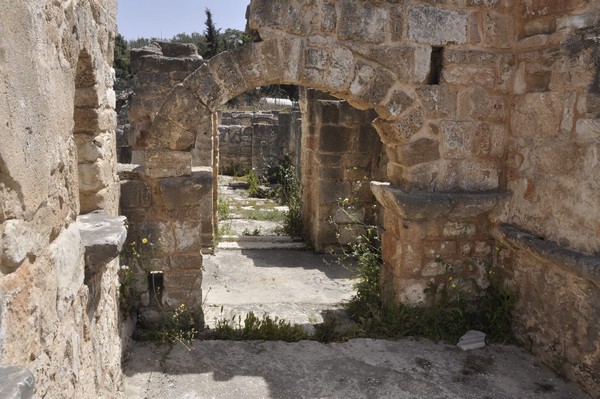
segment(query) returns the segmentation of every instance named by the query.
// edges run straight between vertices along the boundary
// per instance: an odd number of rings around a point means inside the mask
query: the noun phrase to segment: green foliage
[[[276,167],[268,167],[267,174],[267,180],[272,184],[277,185],[276,194],[280,202],[288,206],[288,210],[284,216],[284,222],[283,229],[286,235],[301,237],[303,234],[303,228],[301,190],[301,185],[296,175],[296,170],[291,161],[290,156],[285,156]]]
[[[302,327],[298,325],[293,325],[287,321],[265,315],[261,318],[256,317],[253,312],[249,312],[244,319],[242,324],[241,316],[237,316],[237,325],[231,326],[231,322],[235,322],[235,315],[230,321],[224,319],[218,320],[215,329],[211,332],[210,337],[214,339],[231,340],[277,340],[289,342],[296,342],[307,337]]]
[[[392,304],[385,300],[384,294],[387,288],[381,285],[382,251],[378,227],[363,223],[355,218],[352,209],[354,200],[346,198],[340,201],[340,208],[352,222],[344,228],[350,229],[357,239],[342,246],[342,254],[338,261],[345,263],[352,260],[357,263],[356,294],[344,305],[352,319],[359,324],[359,331],[352,333],[367,337],[399,338],[409,336],[419,336],[431,339],[455,342],[468,330],[474,329],[484,331],[491,341],[514,342],[511,327],[512,312],[515,304],[514,295],[504,287],[495,270],[476,260],[470,259],[454,264],[440,258],[436,261],[444,266],[445,272],[425,290],[426,302],[423,306],[412,306],[401,304]],[[485,269],[491,284],[485,289],[480,288],[473,277],[473,273]]]
[[[115,38],[114,57],[114,67],[117,79],[118,78],[127,80],[131,78],[130,61],[130,55],[127,43],[125,39],[121,34],[117,34]]]
[[[202,54],[204,58],[209,59],[213,57],[218,54],[221,47],[220,42],[220,30],[215,27],[212,17],[212,12],[206,7],[205,12],[206,17],[205,24],[204,36],[206,41],[206,51]]]
[[[130,315],[132,312],[139,304],[140,294],[136,287],[137,280],[135,274],[129,266],[123,265],[120,269],[118,274],[119,278],[119,304],[121,312],[125,315]]]
[[[255,169],[253,168],[247,173],[248,190],[249,195],[253,197],[258,197],[261,191],[260,186],[260,181]]]
[[[136,339],[144,341],[154,341],[162,343],[179,343],[189,349],[194,339],[198,337],[199,332],[203,327],[201,322],[202,315],[192,311],[182,304],[173,312],[161,312],[160,316],[160,320],[158,324],[155,328],[145,329],[140,329],[136,330]]]
[[[221,220],[225,220],[229,219],[231,210],[230,207],[229,201],[226,199],[219,198],[218,201],[217,207],[218,219]]]
[[[247,228],[242,231],[242,235],[245,236],[259,236],[261,232],[260,228],[256,228],[252,231],[251,231]]]

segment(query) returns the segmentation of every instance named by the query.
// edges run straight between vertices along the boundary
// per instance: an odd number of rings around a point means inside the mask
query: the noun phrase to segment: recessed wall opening
[[[444,47],[432,47],[430,63],[430,71],[428,77],[428,85],[439,85],[441,78],[443,66],[443,55]]]
[[[164,290],[164,273],[161,271],[152,271],[147,274],[148,283],[149,301],[149,307],[160,307],[162,303],[162,297]]]

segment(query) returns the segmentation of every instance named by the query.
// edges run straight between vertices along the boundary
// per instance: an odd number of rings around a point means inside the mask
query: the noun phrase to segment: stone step
[[[306,244],[303,242],[290,242],[256,241],[222,241],[217,245],[217,249],[226,250],[240,250],[263,249],[295,249],[297,250],[306,249]]]
[[[221,242],[263,242],[284,243],[288,243],[301,242],[303,240],[284,235],[258,235],[254,236],[244,235],[227,235],[221,237]]]

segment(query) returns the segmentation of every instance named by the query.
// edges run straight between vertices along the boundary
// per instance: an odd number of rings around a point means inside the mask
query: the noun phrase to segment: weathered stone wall
[[[520,300],[517,330],[521,338],[531,339],[533,349],[541,354],[548,339],[565,333],[582,341],[574,344],[564,341],[566,372],[597,396],[597,354],[586,352],[584,340],[598,340],[598,323],[593,304],[598,285],[582,282],[597,274],[599,203],[597,164],[598,120],[598,1],[508,0],[425,1],[299,0],[252,0],[248,12],[249,26],[262,40],[212,58],[171,91],[149,130],[143,132],[140,150],[148,155],[158,151],[179,159],[180,175],[188,173],[189,141],[223,103],[254,87],[271,84],[293,84],[325,91],[359,109],[373,109],[377,115],[374,125],[388,156],[387,176],[390,184],[372,184],[374,194],[384,208],[383,281],[393,300],[419,304],[424,300],[423,289],[443,272],[432,261],[439,256],[447,261],[468,261],[483,265],[495,261],[493,247],[506,241],[515,261],[505,267],[517,277],[510,279],[518,293],[536,292],[529,281],[547,281],[557,296],[549,303],[562,304],[559,311],[568,311],[569,304],[581,303],[581,316],[591,324],[563,325],[554,323],[545,293],[534,300]],[[585,255],[592,258],[568,268],[563,261],[552,260],[553,250],[535,254],[506,239],[504,224],[513,224],[551,241],[575,259]],[[559,290],[556,284],[559,266],[569,287]],[[177,104],[184,104],[194,112],[183,114]],[[322,143],[310,143],[303,148],[312,150]],[[577,269],[580,280],[568,277]],[[593,372],[576,373],[579,367]]]
[[[152,322],[151,318],[155,316],[156,296],[148,282],[150,273],[161,273],[165,286],[156,287],[161,305],[168,309],[187,303],[195,312],[202,298],[200,287],[201,283],[202,250],[211,253],[213,245],[213,166],[214,162],[213,141],[215,137],[212,121],[213,115],[205,116],[204,122],[194,126],[193,133],[187,133],[168,144],[172,137],[166,134],[161,137],[161,145],[154,151],[138,151],[146,145],[144,138],[153,123],[157,112],[163,104],[168,93],[183,82],[189,74],[204,63],[193,45],[158,42],[132,52],[132,70],[136,80],[128,117],[131,124],[132,165],[121,165],[121,193],[120,210],[129,220],[128,252],[127,261],[134,272],[142,298],[142,321]],[[168,103],[183,114],[195,116],[195,110],[185,102]],[[170,145],[177,145],[182,151],[161,150]]]
[[[360,223],[374,223],[378,211],[375,200],[369,186],[370,180],[386,180],[386,157],[382,144],[371,123],[377,117],[373,111],[362,111],[354,108],[346,102],[314,90],[301,89],[302,131],[303,148],[301,164],[303,212],[304,226],[315,250],[320,251],[339,249],[340,245],[355,241],[357,234],[361,233]],[[348,205],[352,205],[350,211],[346,210]]]
[[[116,20],[116,0],[96,0],[81,2],[24,1],[17,0],[0,4],[0,130],[0,363],[24,366],[32,371],[36,379],[35,397],[113,397],[121,382],[121,345],[118,331],[117,276],[118,266],[116,243],[103,259],[92,256],[92,242],[85,240],[84,224],[75,221],[79,215],[100,208],[106,210],[101,220],[108,220],[117,213],[118,201],[114,134],[115,124],[112,59]],[[124,235],[122,219],[116,221],[121,239]]]
[[[561,1],[527,2],[518,3],[518,18],[514,23],[514,46],[516,71],[511,88],[511,117],[508,123],[510,131],[507,147],[506,170],[507,187],[513,194],[499,213],[497,223],[509,224],[515,231],[504,225],[495,234],[504,249],[504,264],[518,297],[515,328],[518,336],[533,352],[559,371],[584,386],[595,398],[600,396],[600,352],[597,344],[600,338],[598,268],[600,263],[600,4],[596,1]]]
[[[300,150],[297,146],[301,132],[300,115],[299,111],[286,112],[273,111],[269,112],[222,112],[218,128],[219,134],[219,168],[221,174],[235,174],[254,168],[259,175],[266,175],[269,166],[277,166],[284,156],[289,155],[294,165],[298,166],[296,161],[299,157]]]

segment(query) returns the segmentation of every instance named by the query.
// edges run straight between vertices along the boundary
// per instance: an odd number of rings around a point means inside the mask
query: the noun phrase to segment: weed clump
[[[278,318],[271,318],[268,314],[259,319],[253,312],[248,312],[242,323],[241,316],[237,315],[237,323],[232,326],[230,322],[224,319],[218,320],[215,329],[210,333],[209,338],[213,339],[228,340],[261,340],[295,342],[308,338],[303,328],[300,326]],[[230,321],[235,323],[236,317],[234,316]]]

